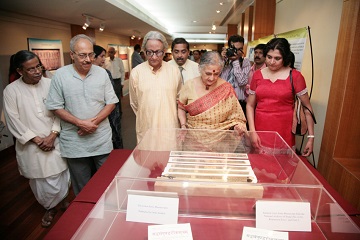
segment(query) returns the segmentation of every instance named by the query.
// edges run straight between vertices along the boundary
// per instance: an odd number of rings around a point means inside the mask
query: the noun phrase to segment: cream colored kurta
[[[179,126],[177,114],[177,97],[182,85],[180,72],[178,68],[168,63],[163,61],[160,69],[155,72],[154,71],[147,61],[139,65],[131,71],[129,84],[130,104],[136,116],[136,122],[137,142],[139,143],[142,139],[146,131],[151,128],[160,128],[164,129],[169,128],[178,128]]]
[[[52,130],[60,132],[60,121],[52,112],[47,110],[45,106],[46,99],[50,86],[51,80],[43,77],[38,84],[34,85],[27,84],[20,78],[6,87],[4,91],[4,107],[7,126],[16,139],[16,155],[20,174],[27,178],[45,178],[62,172],[67,169],[67,163],[61,158],[58,138],[54,141],[55,149],[48,152],[42,151],[37,145],[29,140],[36,136],[45,137],[49,135]]]

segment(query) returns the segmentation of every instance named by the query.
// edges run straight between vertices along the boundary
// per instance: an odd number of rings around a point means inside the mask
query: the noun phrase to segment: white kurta
[[[64,159],[61,158],[58,138],[54,141],[55,149],[48,152],[42,151],[37,145],[29,140],[36,136],[45,137],[49,135],[52,130],[60,132],[60,121],[52,112],[47,110],[45,106],[46,99],[50,86],[51,80],[43,77],[38,84],[34,85],[27,84],[20,78],[6,87],[4,91],[4,107],[7,126],[16,139],[16,155],[20,174],[29,179],[40,178],[44,178],[58,174],[67,169],[67,165]]]

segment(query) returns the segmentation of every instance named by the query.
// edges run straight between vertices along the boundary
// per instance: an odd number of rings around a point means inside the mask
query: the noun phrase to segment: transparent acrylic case
[[[360,230],[341,208],[305,165],[276,132],[250,132],[241,136],[233,131],[163,129],[152,129],[147,132],[144,138],[138,145],[119,171],[100,199],[73,237],[73,239],[147,239],[147,227],[154,224],[131,222],[126,221],[128,190],[136,190],[153,192],[158,190],[158,186],[167,185],[166,191],[179,193],[178,223],[190,223],[194,239],[241,239],[243,226],[256,227],[256,218],[255,209],[257,200],[263,200],[301,202],[309,202],[311,211],[311,232],[289,232],[289,239],[360,239]],[[211,158],[218,157],[222,159],[222,164],[227,167],[232,164],[234,153],[243,153],[247,156],[256,177],[256,182],[247,182],[186,180],[162,174],[171,156],[174,152],[197,156],[207,154]],[[257,134],[261,140],[261,147],[256,149],[251,146],[250,140],[251,134]]]

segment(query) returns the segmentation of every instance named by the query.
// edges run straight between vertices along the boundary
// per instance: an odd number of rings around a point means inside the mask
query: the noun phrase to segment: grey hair
[[[221,71],[224,65],[224,62],[220,54],[216,51],[208,51],[203,54],[202,55],[200,59],[199,68],[201,70],[203,70],[205,66],[210,65],[217,65],[221,67]]]
[[[85,39],[89,41],[93,46],[94,44],[94,40],[88,36],[84,34],[79,34],[75,36],[70,40],[70,50],[73,52],[76,50],[74,49],[77,42],[81,39]]]
[[[146,49],[146,45],[148,40],[158,40],[162,42],[164,47],[163,50],[167,49],[168,48],[168,44],[164,35],[157,31],[150,31],[145,35],[143,40],[142,47],[145,51]]]

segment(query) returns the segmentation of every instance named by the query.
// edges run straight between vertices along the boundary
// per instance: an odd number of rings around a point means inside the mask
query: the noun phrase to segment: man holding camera
[[[234,88],[243,111],[246,115],[246,97],[245,92],[248,81],[248,75],[250,71],[251,65],[249,59],[243,58],[243,54],[244,38],[238,35],[232,35],[228,40],[228,44],[229,48],[223,48],[222,52],[221,54],[225,61],[225,65],[223,70],[221,74],[221,78],[222,78],[229,82]]]

